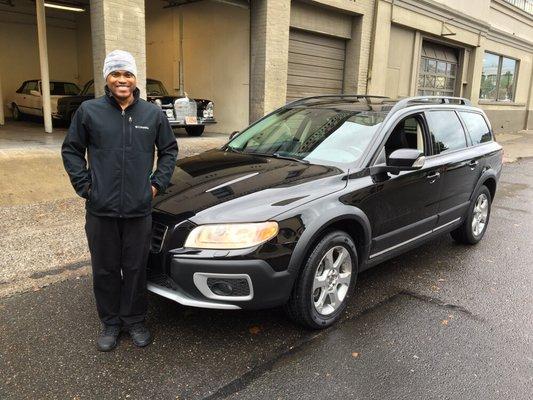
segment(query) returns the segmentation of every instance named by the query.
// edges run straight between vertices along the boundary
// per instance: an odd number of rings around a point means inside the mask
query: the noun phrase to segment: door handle
[[[431,182],[429,183],[434,183],[436,180],[440,178],[440,173],[438,172],[434,172],[433,174],[429,174],[425,177]]]
[[[468,165],[472,170],[475,169],[478,164],[478,161],[477,160],[473,160],[469,162]]]

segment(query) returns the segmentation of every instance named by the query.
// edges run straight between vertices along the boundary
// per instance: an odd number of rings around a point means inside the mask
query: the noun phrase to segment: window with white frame
[[[487,52],[484,53],[480,90],[480,100],[487,100],[507,102],[513,102],[515,94],[515,83],[518,66],[517,60]]]

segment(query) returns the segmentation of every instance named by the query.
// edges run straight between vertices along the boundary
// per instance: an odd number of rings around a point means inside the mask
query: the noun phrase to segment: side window
[[[31,81],[27,83],[23,91],[24,94],[31,94],[29,93],[33,90],[38,90],[37,83],[36,81]]]
[[[429,119],[429,124],[431,135],[433,142],[433,149],[435,154],[438,154],[467,147],[465,134],[462,126],[457,116],[454,111],[431,111],[428,113]]]
[[[488,126],[485,120],[482,115],[476,113],[468,112],[459,112],[459,113],[465,124],[471,139],[474,145],[487,142],[492,141],[492,135]]]
[[[422,120],[420,115],[412,115],[400,121],[394,128],[380,152],[375,163],[378,164],[386,164],[390,156],[396,149],[404,148],[417,149],[424,153],[425,153],[425,141],[424,130]]]

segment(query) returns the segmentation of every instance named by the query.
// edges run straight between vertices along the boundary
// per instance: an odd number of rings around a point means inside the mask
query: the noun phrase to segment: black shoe
[[[132,339],[134,344],[139,347],[144,347],[151,343],[152,339],[150,332],[142,322],[134,324],[129,327],[129,333]]]
[[[97,347],[99,351],[107,352],[113,350],[117,345],[118,337],[120,333],[120,325],[106,325],[104,324],[101,332],[97,340]]]

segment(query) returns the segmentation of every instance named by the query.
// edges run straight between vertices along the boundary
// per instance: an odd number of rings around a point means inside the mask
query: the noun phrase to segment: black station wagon
[[[358,273],[449,231],[456,241],[466,244],[476,244],[484,235],[502,166],[502,147],[496,143],[487,116],[466,99],[445,97],[417,97],[393,101],[386,98],[356,95],[306,97],[279,108],[234,136],[223,147],[178,161],[170,186],[165,193],[156,197],[153,204],[153,234],[149,264],[149,290],[184,305],[220,309],[257,309],[284,305],[290,317],[307,327],[316,329],[328,327],[339,319],[354,288]]]

